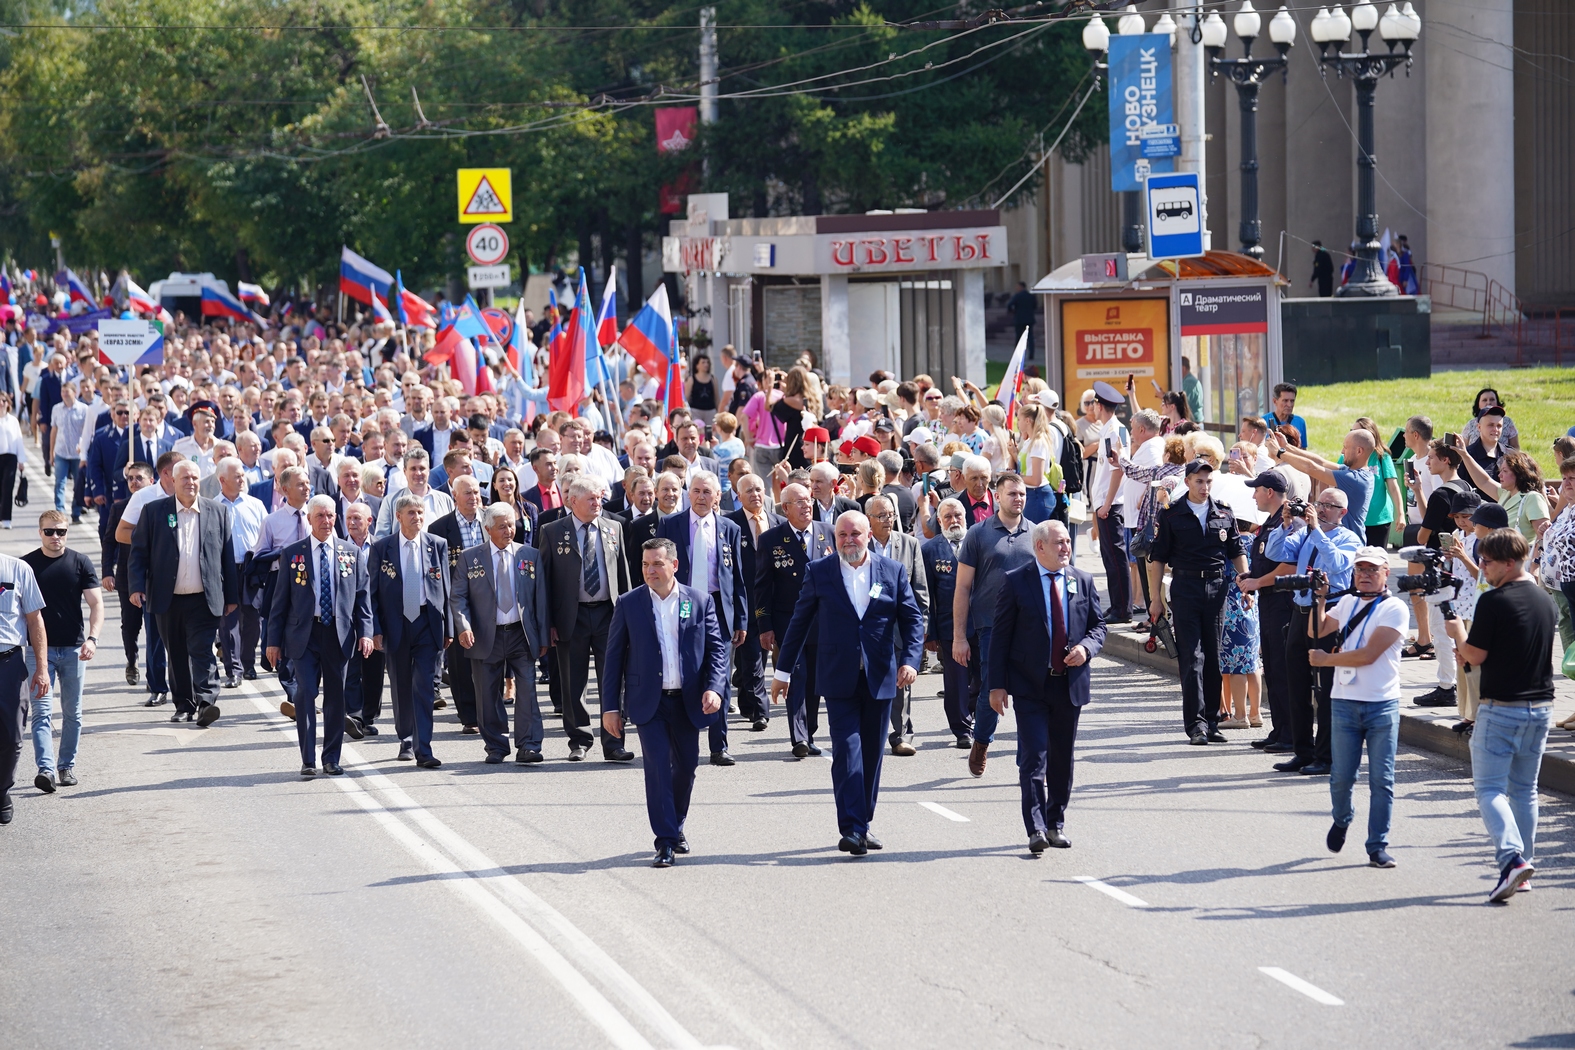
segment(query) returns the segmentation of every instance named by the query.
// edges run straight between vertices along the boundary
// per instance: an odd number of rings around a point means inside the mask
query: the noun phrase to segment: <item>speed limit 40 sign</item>
[[[502,262],[508,255],[510,243],[505,231],[497,224],[487,223],[474,226],[467,236],[466,247],[469,257],[479,266],[491,266]]]

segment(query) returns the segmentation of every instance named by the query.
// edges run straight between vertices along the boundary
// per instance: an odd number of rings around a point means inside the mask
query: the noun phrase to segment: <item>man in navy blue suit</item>
[[[1017,699],[1018,761],[1023,816],[1032,854],[1039,855],[1048,847],[1067,848],[1072,845],[1062,832],[1073,777],[1073,750],[1080,711],[1089,701],[1089,663],[1101,649],[1107,633],[1092,575],[1071,566],[1071,539],[1064,525],[1049,520],[1034,527],[1033,546],[1035,562],[1006,572],[994,612],[990,657],[991,707],[1000,715],[1010,706],[1009,694]]]
[[[692,474],[689,491],[690,509],[659,520],[656,537],[670,540],[675,546],[679,563],[678,578],[687,585],[713,598],[722,632],[731,639],[731,648],[742,645],[747,636],[748,607],[739,525],[719,514],[720,484],[716,476],[702,471]],[[729,767],[736,763],[728,753],[726,714],[709,724],[710,764]],[[724,676],[724,700],[729,696]]]
[[[438,656],[454,637],[447,542],[424,531],[426,508],[423,499],[407,490],[394,497],[395,531],[373,542],[367,556],[374,647],[387,653],[387,667],[400,745],[399,761],[415,759],[421,768],[438,768],[441,764],[431,751],[435,672]]]
[[[308,501],[306,509],[310,535],[280,551],[280,574],[269,617],[267,657],[277,667],[285,654],[291,661],[295,678],[294,699],[303,777],[316,776],[316,700],[321,679],[324,719],[321,769],[329,775],[342,775],[339,758],[346,729],[360,730],[346,715],[345,687],[347,663],[357,647],[362,658],[369,656],[373,648],[366,565],[355,545],[336,537],[334,497],[319,494]]]
[[[630,592],[616,605],[607,641],[607,673],[601,688],[603,732],[622,738],[625,714],[637,727],[642,746],[648,812],[657,850],[652,867],[672,867],[676,853],[689,853],[685,825],[698,762],[699,731],[721,718],[727,648],[711,594],[678,584],[679,562],[676,545],[669,539],[655,538],[643,544],[641,562],[645,585]]]
[[[99,508],[99,529],[102,542],[109,517],[109,507],[117,501],[129,498],[129,491],[123,470],[114,470],[122,447],[131,434],[130,419],[131,403],[123,399],[114,404],[106,415],[110,422],[97,430],[89,446],[84,466],[87,480],[85,495]]]
[[[870,550],[871,526],[863,513],[847,510],[835,522],[837,556],[810,563],[774,672],[773,700],[791,683],[790,672],[812,631],[817,639],[817,681],[824,692],[833,751],[832,776],[841,838],[837,848],[858,857],[883,845],[869,831],[878,795],[880,773],[892,703],[899,690],[915,682],[923,648],[924,622],[904,565]]]

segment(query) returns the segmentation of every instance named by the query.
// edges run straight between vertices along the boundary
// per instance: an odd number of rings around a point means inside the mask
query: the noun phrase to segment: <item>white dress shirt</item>
[[[872,574],[872,562],[867,554],[864,560],[858,567],[851,567],[839,557],[839,565],[844,586],[858,618],[863,620],[871,598]]]
[[[178,562],[174,593],[183,595],[202,593],[203,589],[200,558],[199,510],[195,502],[191,508],[183,508],[178,501],[176,505]]]
[[[662,690],[677,690],[682,688],[682,674],[679,653],[679,632],[680,592],[675,583],[667,598],[663,599],[651,590],[653,610],[662,659]]]

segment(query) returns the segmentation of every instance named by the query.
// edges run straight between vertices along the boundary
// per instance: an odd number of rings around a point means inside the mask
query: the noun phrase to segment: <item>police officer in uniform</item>
[[[45,603],[31,567],[17,558],[0,553],[0,825],[10,824],[13,818],[13,803],[9,794],[22,748],[24,723],[29,701],[45,695],[50,688],[47,646],[42,613]],[[32,647],[36,670],[29,684],[23,647]],[[26,701],[22,689],[30,685]]]
[[[1184,730],[1193,745],[1227,741],[1217,728],[1222,686],[1218,649],[1226,593],[1225,566],[1233,562],[1239,579],[1247,570],[1246,547],[1230,508],[1210,497],[1213,467],[1206,461],[1194,460],[1185,466],[1186,497],[1177,499],[1157,517],[1157,534],[1149,557],[1150,615],[1155,622],[1164,614],[1163,575],[1168,564],[1172,573],[1170,605],[1179,654]]]

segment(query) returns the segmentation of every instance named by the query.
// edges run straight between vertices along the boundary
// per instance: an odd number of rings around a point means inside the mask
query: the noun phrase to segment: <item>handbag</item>
[[[1089,522],[1090,516],[1086,501],[1082,495],[1072,495],[1067,498],[1067,521],[1073,525],[1079,525]]]
[[[23,475],[18,482],[13,502],[16,507],[26,507],[28,503],[28,480],[26,475]]]

